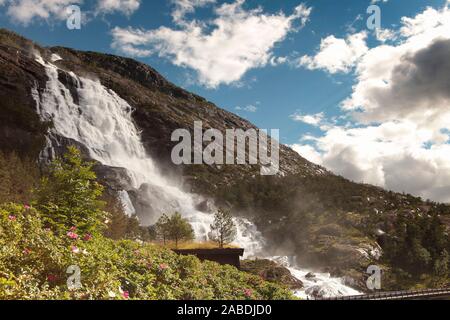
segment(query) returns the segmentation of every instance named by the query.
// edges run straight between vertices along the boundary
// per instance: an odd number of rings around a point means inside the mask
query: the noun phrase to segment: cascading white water
[[[299,270],[298,268],[288,267],[292,275],[303,282],[304,288],[295,292],[295,295],[300,298],[307,299],[313,297],[324,297],[322,298],[345,296],[351,296],[360,295],[361,293],[354,289],[347,286],[343,284],[343,280],[340,278],[335,278],[331,277],[329,273],[314,273],[308,270]],[[315,277],[308,277],[311,273]]]
[[[134,188],[138,189],[144,185],[149,186],[147,195],[150,199],[156,215],[153,222],[163,213],[172,213],[178,210],[192,225],[198,240],[207,240],[210,225],[213,221],[213,216],[196,210],[195,197],[185,192],[173,182],[168,180],[161,174],[153,161],[147,154],[141,141],[140,133],[134,124],[132,118],[132,107],[114,92],[103,86],[99,81],[77,76],[73,73],[68,73],[77,92],[78,101],[76,103],[69,89],[58,78],[58,67],[45,61],[40,57],[36,59],[44,66],[49,79],[38,105],[38,111],[43,120],[53,120],[54,132],[64,137],[72,139],[83,144],[89,151],[92,158],[107,166],[126,168]],[[262,249],[260,233],[247,221],[243,219],[236,219],[238,229],[236,243],[246,248],[247,256],[255,255]],[[132,214],[134,210],[128,196],[125,191],[120,193],[120,197],[128,214]]]
[[[294,277],[302,281],[304,288],[300,290],[295,291],[295,295],[300,298],[305,299],[317,297],[325,297],[352,296],[362,294],[356,290],[345,285],[341,278],[334,278],[328,273],[316,272],[312,270],[295,268],[290,260],[296,260],[285,256],[277,256],[268,258],[273,260],[279,264],[285,266],[291,273]]]
[[[34,89],[32,94],[37,104],[37,110],[43,120],[53,120],[54,127],[52,130],[58,135],[72,139],[84,145],[89,151],[91,157],[106,166],[125,168],[132,181],[133,187],[137,189],[148,186],[146,195],[151,201],[155,216],[153,222],[163,213],[180,212],[192,225],[198,240],[206,240],[214,217],[210,214],[201,212],[196,209],[195,196],[185,192],[175,183],[170,181],[161,174],[152,159],[147,155],[141,140],[140,134],[132,119],[132,107],[114,92],[105,87],[97,80],[80,77],[71,72],[67,73],[75,88],[78,101],[75,101],[70,90],[59,80],[58,73],[62,71],[52,63],[44,61],[40,56],[35,59],[44,66],[49,80],[41,98]],[[264,240],[254,225],[246,219],[237,218],[237,236],[235,243],[245,248],[246,256],[251,257],[261,254],[264,244]],[[127,214],[132,215],[135,211],[127,192],[123,191],[119,195]],[[334,288],[329,295],[351,293],[348,288],[332,279]],[[302,278],[306,272],[289,267],[294,275],[300,277],[306,285],[304,293],[308,291],[308,285],[314,285]]]

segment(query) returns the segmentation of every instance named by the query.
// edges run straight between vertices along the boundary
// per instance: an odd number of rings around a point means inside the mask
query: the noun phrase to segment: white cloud
[[[417,15],[413,18],[407,17],[402,17],[402,28],[400,29],[402,36],[408,37],[428,32],[433,29],[440,26],[448,24],[448,14],[430,7],[428,7],[424,12]]]
[[[189,13],[193,13],[197,7],[203,7],[207,5],[212,4],[216,2],[216,0],[172,0],[173,3],[175,7],[173,11],[172,12],[172,17],[174,22],[180,24],[184,24],[185,22],[185,16]]]
[[[242,111],[254,113],[258,111],[258,107],[256,105],[250,104],[252,105],[248,105],[244,107],[240,107],[240,106],[235,107],[235,110],[240,111]]]
[[[307,152],[315,156],[320,155],[320,162],[314,161],[316,163],[320,163],[329,169],[352,180],[378,185],[389,189],[401,192],[407,192],[440,201],[450,201],[450,192],[443,193],[442,190],[450,191],[450,146],[446,144],[438,144],[428,147],[430,132],[419,128],[413,123],[407,121],[403,122],[388,122],[378,126],[371,126],[356,128],[335,127],[327,131],[323,137],[314,138],[316,148]],[[300,150],[300,154],[308,158],[303,152],[305,150]]]
[[[275,66],[281,65],[282,64],[289,63],[289,58],[287,57],[278,57],[272,56],[270,60],[270,65]]]
[[[319,51],[316,55],[312,56],[305,55],[299,59],[299,65],[307,68],[311,70],[319,69],[323,69],[333,74],[340,72],[346,73],[350,72],[355,65],[363,55],[367,53],[368,49],[366,43],[367,33],[364,31],[350,35],[345,39],[337,38],[332,35],[322,40]]]
[[[323,136],[315,137],[304,137],[303,145],[308,143],[316,149],[307,151],[315,157],[314,151],[319,153],[324,166],[339,174],[356,181],[379,185],[392,190],[411,193],[435,200],[450,202],[450,146],[449,142],[450,114],[450,9],[444,8],[439,10],[429,8],[412,18],[403,18],[399,34],[404,37],[394,45],[381,45],[370,49],[356,64],[356,83],[350,97],[344,101],[343,108],[353,121],[352,125],[333,125],[326,128],[320,126],[324,132]]]
[[[215,8],[216,19],[201,22],[196,20],[186,21],[175,30],[164,26],[154,30],[145,30],[129,28],[117,28],[112,29],[113,39],[112,47],[127,54],[137,56],[147,56],[156,54],[170,61],[175,65],[192,69],[197,72],[200,83],[209,87],[214,88],[222,84],[231,84],[239,81],[249,70],[264,66],[269,63],[273,55],[272,51],[276,43],[283,41],[289,32],[296,30],[296,23],[302,26],[307,22],[311,9],[302,4],[296,7],[293,14],[287,15],[281,12],[276,14],[265,14],[261,8],[250,10],[243,9],[244,0],[237,0],[232,3],[225,3]]]
[[[363,109],[356,117],[363,122],[379,122],[406,118],[412,121],[434,128],[442,128],[442,114],[438,114],[447,109],[449,101],[449,82],[450,54],[449,49],[450,29],[450,10],[446,9],[438,10],[433,9],[443,23],[431,25],[425,29],[414,19],[408,19],[408,25],[414,25],[418,28],[408,28],[410,36],[397,45],[384,45],[371,49],[361,60],[357,67],[357,83],[354,87],[351,97],[344,102],[343,107],[347,110],[354,110]],[[419,22],[422,20],[422,13],[416,17]]]
[[[382,42],[393,41],[397,39],[398,37],[397,33],[393,30],[389,29],[383,29],[377,28],[375,31],[375,37],[376,37],[378,41]]]
[[[7,15],[11,17],[16,22],[26,25],[30,24],[35,20],[44,20],[48,22],[52,20],[62,20],[67,19],[68,15],[66,8],[71,5],[81,5],[84,0],[4,0],[2,5],[7,5]]]
[[[316,113],[318,114],[307,115],[295,114],[290,117],[295,121],[301,122],[314,126],[320,126],[324,118],[324,113]]]
[[[290,146],[293,150],[300,154],[303,157],[309,161],[316,164],[322,164],[322,160],[321,155],[319,152],[317,152],[315,148],[309,145],[308,145],[295,144]]]
[[[103,13],[107,14],[109,13],[118,12],[122,13],[126,15],[130,15],[140,8],[141,0],[98,0],[97,4],[96,13]]]
[[[77,5],[81,6],[86,3],[84,0],[0,0],[0,5],[6,6],[6,13],[13,21],[24,25],[28,25],[40,20],[50,23],[57,21],[62,21],[67,19],[71,13],[66,10],[71,5]],[[97,14],[101,13],[108,14],[117,12],[129,15],[139,8],[141,0],[97,0],[95,12]],[[92,12],[85,11],[83,12],[85,17]]]

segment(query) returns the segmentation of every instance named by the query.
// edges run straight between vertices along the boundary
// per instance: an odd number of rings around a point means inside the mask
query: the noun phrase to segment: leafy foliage
[[[214,216],[214,221],[211,226],[211,230],[210,237],[213,241],[217,242],[220,248],[223,248],[225,244],[231,243],[235,239],[236,235],[236,227],[231,214],[230,210],[219,209]]]
[[[431,217],[411,216],[400,215],[395,222],[394,231],[385,241],[386,255],[386,259],[403,270],[415,275],[420,275],[424,273],[434,274],[440,276],[447,276],[449,271],[448,269],[449,259],[448,250],[450,250],[450,242],[447,234],[437,215]]]
[[[163,214],[158,220],[155,226],[156,233],[158,238],[163,241],[163,244],[166,245],[166,242],[169,238],[169,234],[170,230],[169,225],[169,217],[165,214]]]
[[[0,152],[0,203],[9,202],[30,203],[32,198],[31,190],[36,187],[39,181],[39,171],[35,162],[25,157],[19,157],[15,152],[7,154]]]
[[[96,175],[92,170],[93,164],[83,162],[80,151],[74,147],[69,147],[68,152],[63,159],[55,160],[52,164],[49,176],[42,178],[41,184],[35,191],[36,198],[34,204],[37,210],[42,213],[45,225],[60,233],[72,227],[75,227],[85,233],[95,234],[104,229],[104,222],[106,218],[106,214],[102,209],[105,203],[99,200],[104,188],[96,181]]]
[[[159,237],[163,239],[165,244],[166,240],[171,240],[175,242],[175,247],[178,247],[178,243],[181,241],[189,241],[194,239],[195,235],[191,225],[186,219],[182,218],[180,213],[176,212],[170,217],[163,215],[158,221],[156,225],[157,232],[159,233]]]
[[[263,281],[260,277],[241,272],[230,266],[224,266],[208,261],[203,262],[192,256],[182,256],[162,247],[150,244],[143,244],[128,240],[113,241],[100,235],[87,237],[83,236],[72,238],[66,235],[59,235],[44,227],[41,214],[34,208],[28,209],[21,205],[11,204],[0,206],[0,299],[184,299],[293,299],[291,292],[281,286]],[[66,273],[68,266],[77,265],[81,271],[81,288],[77,290],[68,290],[67,280],[70,275]]]
[[[109,214],[107,226],[103,233],[108,238],[116,240],[124,239],[148,241],[155,240],[156,236],[151,228],[141,226],[137,217],[135,216],[130,217],[125,214],[122,204],[116,198],[108,196],[103,196],[104,201],[106,202],[105,211]]]

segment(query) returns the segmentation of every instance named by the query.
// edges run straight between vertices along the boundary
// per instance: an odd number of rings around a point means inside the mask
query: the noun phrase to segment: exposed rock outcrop
[[[303,289],[303,283],[299,279],[295,278],[287,268],[279,264],[274,261],[265,259],[257,259],[255,260],[245,260],[241,262],[241,270],[257,275],[261,276],[265,280],[282,284],[294,290]]]

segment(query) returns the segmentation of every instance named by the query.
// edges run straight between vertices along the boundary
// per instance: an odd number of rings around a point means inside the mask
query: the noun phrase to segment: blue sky
[[[443,158],[448,157],[448,123],[435,121],[438,110],[432,108],[437,104],[447,111],[449,100],[438,92],[433,97],[408,100],[412,95],[408,90],[419,90],[412,79],[396,76],[407,55],[412,57],[428,47],[434,54],[432,42],[446,37],[447,0],[291,0],[283,1],[261,0],[154,0],[150,1],[130,0],[61,0],[59,5],[46,0],[0,0],[0,26],[13,30],[44,45],[57,45],[130,56],[150,65],[171,81],[206,98],[221,107],[238,114],[262,128],[279,128],[281,141],[292,146],[303,156],[353,180],[372,183],[398,191],[406,191],[441,201],[450,201],[450,185],[440,179],[450,166]],[[67,30],[64,9],[68,4],[78,4],[87,18],[80,30]],[[370,15],[365,11],[373,3],[381,8],[381,30],[368,30],[366,22]],[[423,173],[423,182],[416,188],[407,185],[412,172]],[[425,110],[430,117],[429,121],[418,120]],[[395,94],[396,89],[409,94],[402,98]],[[220,35],[219,24],[227,31]],[[408,168],[403,174],[399,168]],[[446,113],[439,118],[447,119]]]
[[[170,61],[154,56],[149,57],[137,57],[137,59],[152,66],[168,79],[176,84],[201,95],[221,107],[245,117],[261,128],[281,128],[281,139],[284,144],[295,144],[302,135],[309,132],[316,133],[315,129],[305,124],[293,121],[289,116],[297,112],[306,114],[324,112],[331,117],[340,113],[339,103],[350,94],[353,81],[352,75],[337,74],[332,76],[320,71],[311,71],[286,65],[270,66],[249,70],[244,76],[239,84],[221,85],[217,88],[207,88],[195,81],[195,72],[189,69],[172,65]],[[23,25],[7,15],[3,9],[0,18],[0,25],[15,31],[42,44],[51,46],[58,45],[84,50],[98,51],[124,55],[124,53],[111,48],[111,29],[116,26],[125,27],[131,26],[146,29],[155,29],[161,26],[175,27],[171,15],[174,5],[168,0],[142,1],[139,9],[129,16],[117,12],[96,18],[82,26],[81,30],[67,30],[64,21],[36,19],[28,25]],[[344,0],[340,1],[326,0],[295,1],[248,0],[243,7],[249,9],[261,6],[265,13],[277,13],[281,10],[288,14],[302,2],[313,8],[309,21],[302,30],[290,32],[285,40],[276,44],[273,51],[276,56],[286,56],[294,53],[305,54],[312,54],[320,44],[321,39],[329,35],[346,36],[350,23],[359,30],[365,28],[366,19],[354,21],[360,15],[369,16],[366,11],[372,0]],[[398,23],[402,16],[412,16],[428,5],[442,6],[443,0],[428,1],[422,0],[394,0],[382,4],[382,24],[387,27]],[[217,6],[210,5],[200,9],[195,13],[189,15],[189,19],[207,20],[214,16],[213,8]],[[96,1],[86,1],[81,10],[92,10]],[[236,107],[244,108],[248,106],[255,106],[258,110],[254,112],[236,110]]]

